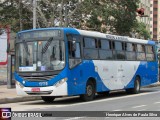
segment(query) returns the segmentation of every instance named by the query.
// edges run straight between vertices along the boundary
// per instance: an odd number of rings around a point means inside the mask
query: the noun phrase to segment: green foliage
[[[122,0],[118,1],[116,4],[115,2],[115,6],[111,8],[112,12],[111,11],[111,16],[115,19],[110,20],[112,21],[112,25],[115,29],[116,33],[118,33],[120,35],[128,35],[134,25],[136,21],[136,12],[135,12],[137,8],[137,2],[129,0]],[[113,1],[112,3],[114,4]]]
[[[88,20],[89,24],[88,26],[89,28],[93,28],[94,26],[94,30],[100,31],[101,25],[101,24],[100,20],[97,19],[97,15],[94,13],[92,13],[92,15],[90,19]]]
[[[89,27],[94,27],[96,30],[98,25],[98,27],[101,27],[102,24],[107,26],[105,31],[107,31],[107,27],[109,30],[109,31],[115,34],[124,35],[129,35],[129,34],[132,30],[132,29],[136,23],[136,10],[138,7],[139,0],[115,0],[117,1],[109,0],[100,0],[98,6],[93,3],[92,6],[92,8],[95,8],[91,10],[92,12],[92,16],[89,21],[88,19],[89,25]],[[98,17],[102,18],[102,20],[99,20]],[[104,31],[105,28],[104,28],[100,30],[103,31]],[[87,1],[90,2],[90,0]]]
[[[146,32],[145,25],[142,23],[137,23],[136,16],[136,9],[138,8],[139,0],[85,0],[80,2],[82,3],[78,3],[78,0],[39,0],[38,5],[41,10],[37,11],[37,26],[40,27],[50,27],[54,26],[54,20],[57,19],[61,21],[60,25],[62,26],[73,27],[83,29],[84,25],[85,26],[84,30],[85,29],[100,31],[105,33],[108,32],[120,35],[125,35],[129,36],[130,32],[134,31],[138,33],[146,38],[151,38],[147,30]],[[6,0],[2,3],[0,3],[0,24],[5,25],[10,25],[12,30],[16,32],[20,30],[20,21],[22,24],[22,28],[23,30],[28,29],[32,29],[32,19],[33,17],[32,12],[32,8],[30,7],[26,7],[26,3],[22,3],[22,1],[18,0]],[[63,1],[63,9],[58,9],[58,5],[62,3]],[[67,3],[67,13],[64,8]],[[67,16],[67,23],[65,20]],[[20,11],[21,13],[21,20],[20,17]]]
[[[0,3],[0,25],[10,25],[12,31],[16,32],[20,30],[20,26],[19,11],[19,7],[18,0],[6,0],[2,3]],[[23,29],[28,29],[30,28],[32,24],[31,19],[31,13],[22,6],[24,5],[21,5],[21,11],[23,15],[22,16],[21,20],[23,24],[26,24],[23,27]]]
[[[151,37],[150,33],[146,30],[146,25],[144,23],[140,22],[136,22],[135,26],[134,27],[134,32],[137,33],[142,37],[144,37],[144,39],[150,39]]]

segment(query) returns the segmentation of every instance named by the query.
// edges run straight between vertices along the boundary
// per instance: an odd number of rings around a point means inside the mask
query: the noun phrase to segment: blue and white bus
[[[67,96],[72,96],[79,95],[85,101],[93,100],[96,93],[101,94],[106,94],[110,91],[123,89],[130,93],[139,93],[140,87],[149,85],[158,81],[158,61],[156,56],[155,47],[155,42],[153,41],[133,38],[121,36],[113,35],[90,31],[74,29],[75,28],[41,28],[37,29],[22,31],[17,33],[16,46],[16,69],[15,73],[16,85],[16,90],[18,95],[27,96],[41,96],[45,102],[52,102],[56,97]]]

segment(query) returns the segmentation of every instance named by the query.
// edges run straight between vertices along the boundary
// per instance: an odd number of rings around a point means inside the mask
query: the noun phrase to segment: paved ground
[[[125,113],[130,114],[137,113],[135,114],[153,113],[158,115],[159,116],[160,114],[160,95],[159,97],[160,90],[160,86],[156,86],[158,87],[142,88],[140,94],[127,94],[123,91],[116,92],[112,92],[109,96],[105,96],[97,95],[95,99],[95,100],[87,102],[82,102],[77,96],[73,97],[63,98],[59,98],[55,99],[55,101],[51,103],[44,103],[42,100],[32,101],[13,103],[9,103],[0,105],[1,108],[12,108],[12,111],[16,112],[17,110],[21,113],[27,111],[30,113],[40,113],[48,117],[42,118],[44,119],[48,119],[53,118],[50,120],[88,120],[90,115],[91,116],[102,116],[100,117],[91,117],[94,118],[90,120],[94,120],[104,119],[119,120],[159,120],[159,117],[154,116],[156,117],[151,117],[153,114],[148,117],[112,117],[106,115],[106,113],[110,112],[111,114],[117,113],[115,114],[121,113],[119,114]],[[18,116],[12,119],[14,120],[18,120]],[[40,118],[37,118],[37,120],[40,120]],[[53,115],[52,117],[48,116]],[[26,119],[30,119],[32,118],[28,118]],[[33,119],[36,120],[36,118]]]
[[[6,85],[7,83],[7,67],[5,66],[0,66],[0,85]]]
[[[17,96],[16,91],[16,89],[14,88],[9,89],[8,90],[7,85],[0,85],[0,104],[9,103],[15,102],[30,101],[34,100],[38,100],[42,99],[39,97],[27,96],[23,97],[21,96]],[[159,82],[150,86],[147,87],[160,86],[160,83]]]

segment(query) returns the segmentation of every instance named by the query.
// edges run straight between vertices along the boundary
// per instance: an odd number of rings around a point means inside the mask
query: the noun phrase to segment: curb
[[[143,87],[146,88],[147,88],[160,86],[160,82],[158,82],[151,85]]]
[[[16,96],[18,97],[9,97],[0,99],[0,104],[13,103],[19,102],[32,101],[37,100],[41,100],[41,97],[39,96],[22,96],[24,97],[20,96]]]

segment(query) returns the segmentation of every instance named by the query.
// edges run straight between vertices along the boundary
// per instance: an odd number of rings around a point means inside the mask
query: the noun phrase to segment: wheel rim
[[[88,85],[87,88],[87,95],[90,96],[93,94],[93,89],[91,85]]]

